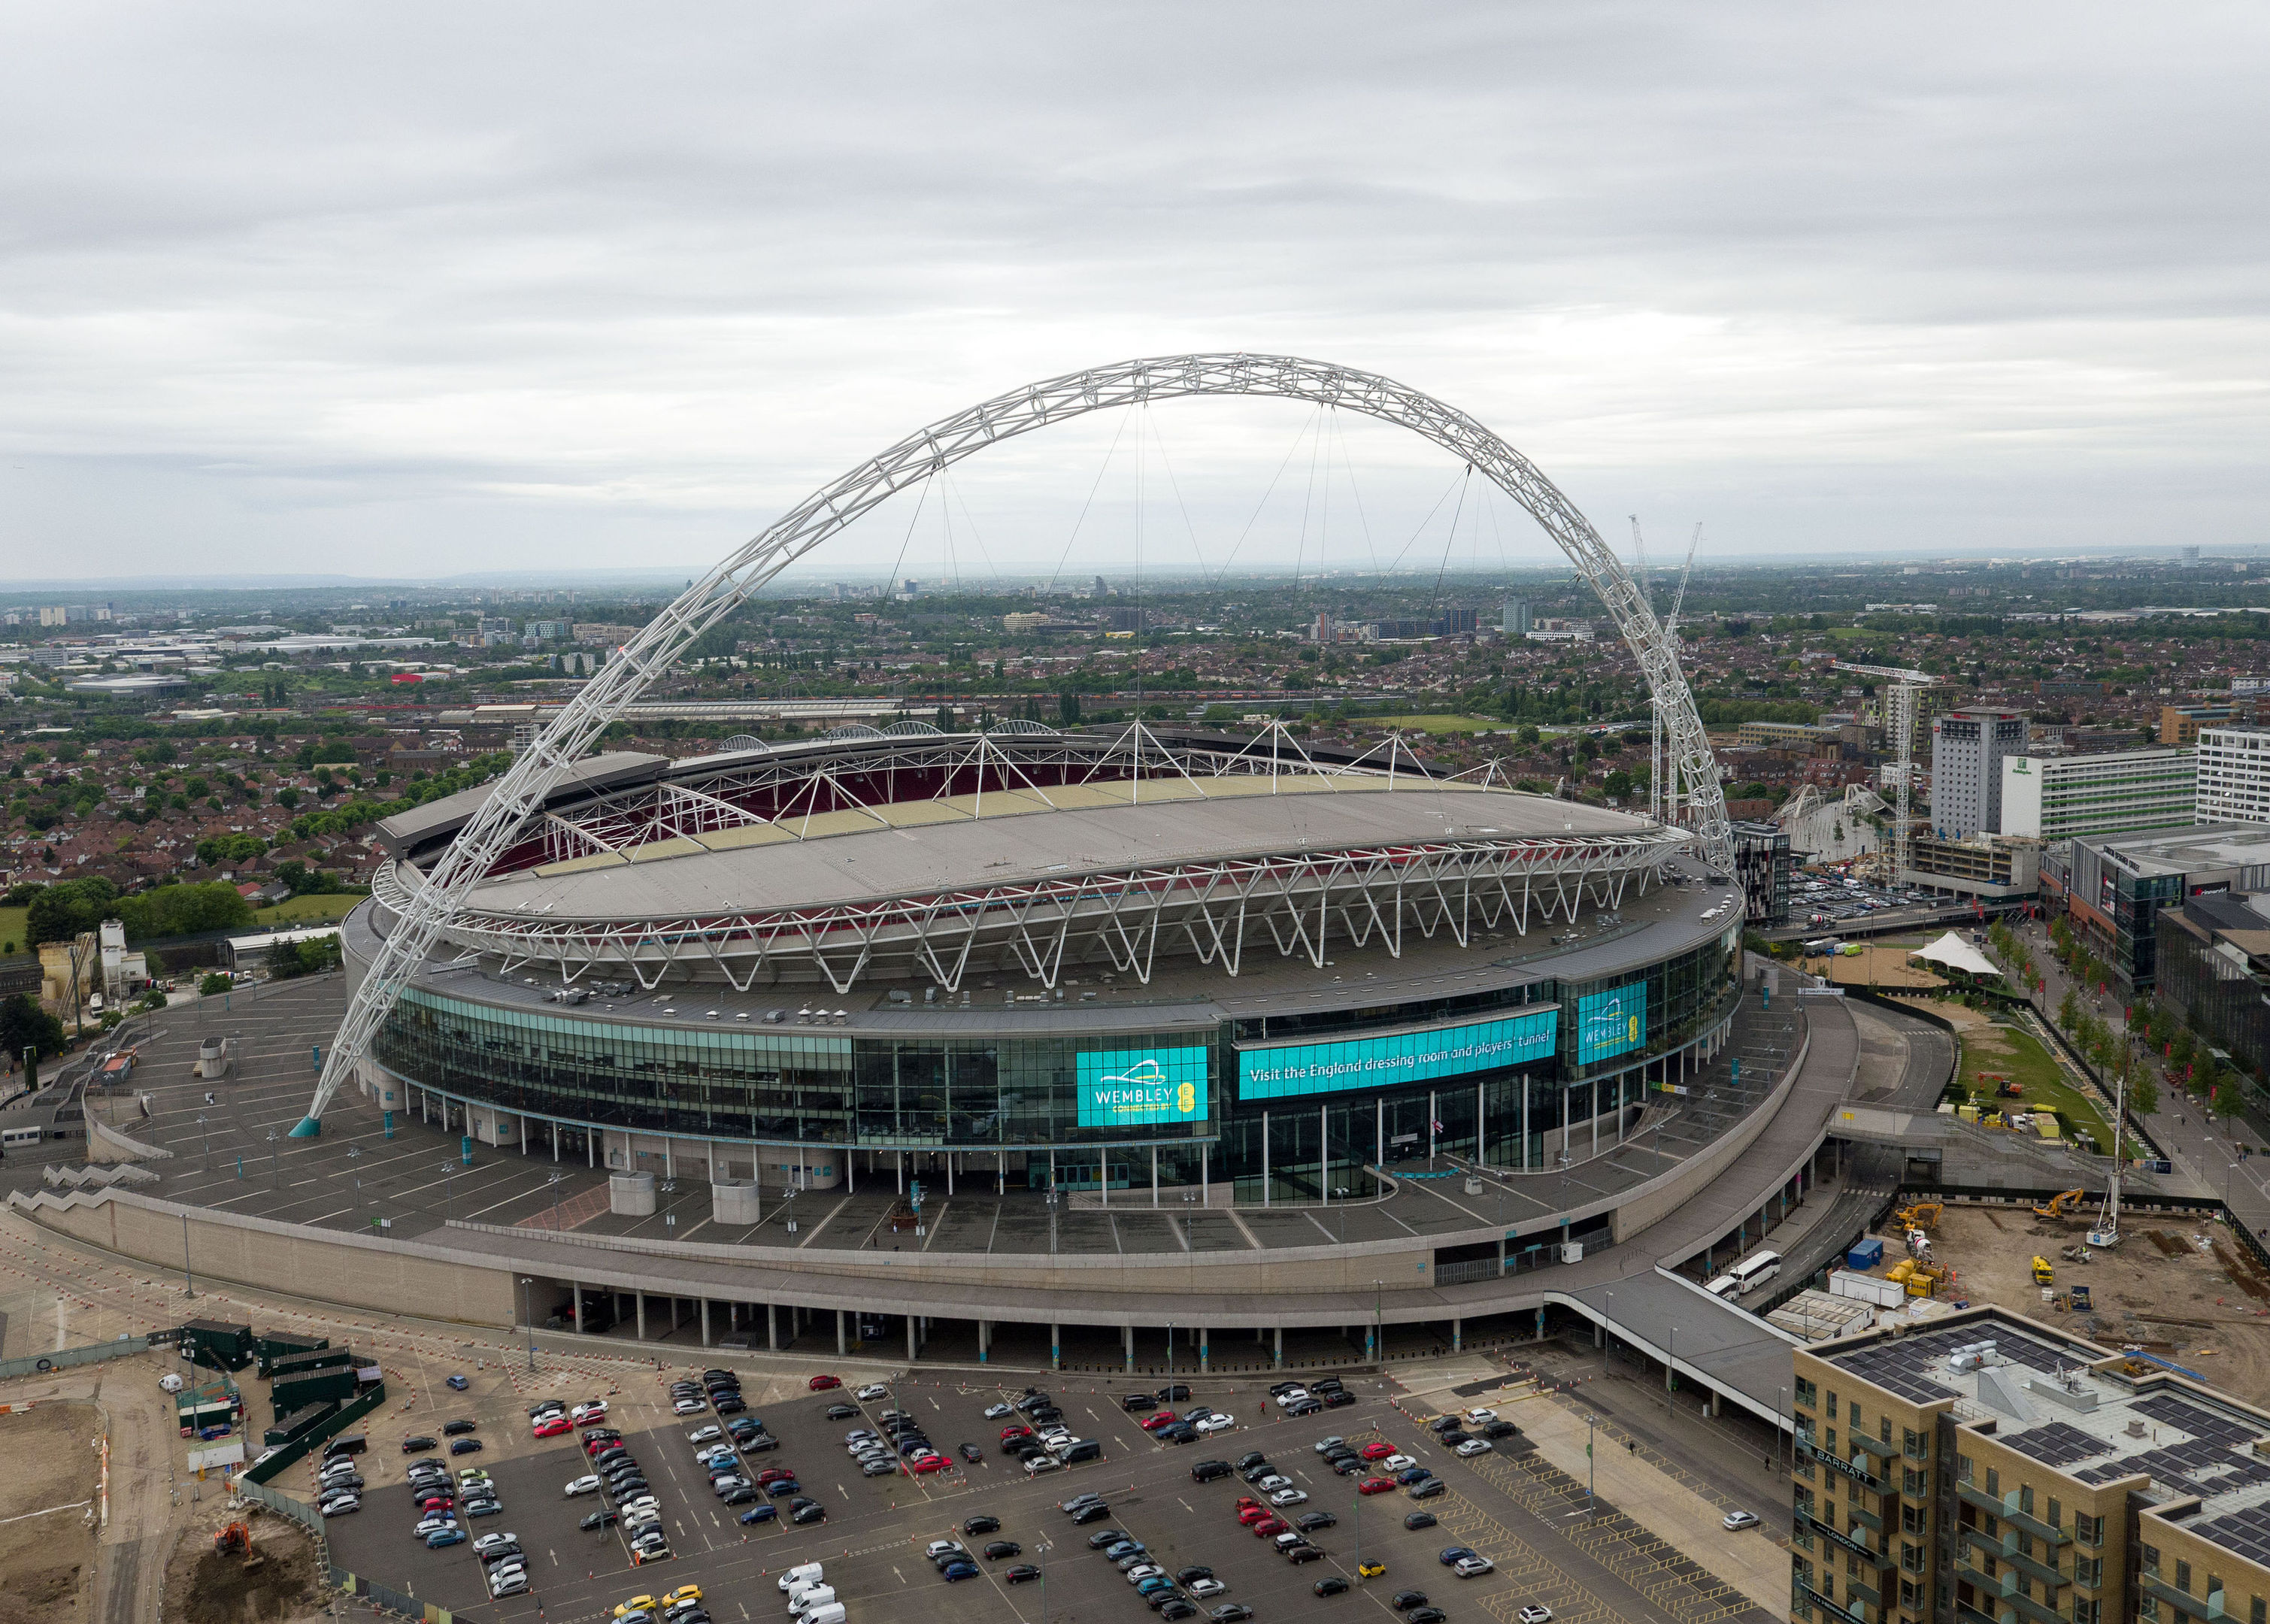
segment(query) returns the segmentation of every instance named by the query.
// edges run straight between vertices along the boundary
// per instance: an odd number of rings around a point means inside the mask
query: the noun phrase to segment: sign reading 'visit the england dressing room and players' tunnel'
[[[1380,1088],[1507,1067],[1552,1056],[1556,1048],[1560,1007],[1547,1005],[1509,1019],[1342,1042],[1243,1049],[1239,1055],[1239,1098],[1245,1101],[1364,1088]]]

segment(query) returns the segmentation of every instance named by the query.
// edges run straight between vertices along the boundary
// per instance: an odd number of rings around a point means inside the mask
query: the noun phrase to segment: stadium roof
[[[829,904],[1146,866],[1458,838],[1494,841],[1662,834],[1643,819],[1536,796],[1421,780],[1280,778],[1223,780],[1145,782],[1133,805],[1127,782],[1050,788],[1045,793],[1026,790],[909,803],[720,830],[506,875],[482,886],[471,900],[473,911],[556,920],[624,920]]]

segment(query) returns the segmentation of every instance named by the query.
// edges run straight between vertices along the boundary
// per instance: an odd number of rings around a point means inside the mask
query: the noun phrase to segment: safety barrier
[[[137,1356],[149,1350],[151,1344],[146,1337],[125,1336],[113,1341],[59,1350],[45,1354],[0,1361],[0,1381],[122,1358]]]
[[[423,1620],[425,1624],[453,1624],[453,1612],[335,1567],[328,1568],[330,1585],[341,1594],[355,1598],[381,1611],[405,1620]]]

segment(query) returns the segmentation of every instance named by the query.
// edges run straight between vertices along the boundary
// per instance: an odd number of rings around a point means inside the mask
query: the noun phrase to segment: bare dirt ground
[[[1809,958],[1801,961],[1801,968],[1816,974],[1824,974],[1835,985],[1872,987],[1891,991],[1941,989],[1948,983],[1911,956],[1913,946],[1865,945],[1860,954]]]
[[[215,1553],[212,1536],[233,1519],[221,1502],[208,1502],[211,1514],[196,1519],[181,1538],[166,1570],[161,1624],[290,1624],[326,1616],[313,1543],[298,1525],[273,1514],[248,1518],[256,1561]]]
[[[2061,1249],[2080,1242],[2085,1224],[2042,1220],[2024,1207],[1962,1207],[1948,1205],[1932,1238],[1936,1258],[1955,1271],[1948,1300],[1991,1302],[2096,1339],[2111,1350],[2134,1346],[2186,1368],[2249,1403],[2270,1404],[2270,1279],[2242,1248],[2234,1246],[2223,1225],[2123,1218],[2124,1243],[2116,1252],[2096,1252],[2087,1263],[2066,1263]],[[2029,1270],[2036,1253],[2052,1263],[2059,1298],[2074,1284],[2091,1287],[2093,1311],[2077,1314],[2045,1303]],[[1903,1236],[1887,1235],[1887,1258],[1903,1254]]]
[[[36,1406],[27,1413],[0,1416],[0,1455],[9,1465],[0,1498],[0,1624],[46,1624],[78,1614],[82,1588],[91,1577],[95,1543],[93,1502],[99,1477],[99,1457],[90,1443],[103,1432],[100,1413],[91,1405],[66,1403]]]

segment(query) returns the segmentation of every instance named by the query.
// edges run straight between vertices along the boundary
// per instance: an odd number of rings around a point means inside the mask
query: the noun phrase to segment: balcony
[[[1898,1457],[1903,1450],[1900,1442],[1884,1441],[1854,1433],[1849,1440],[1852,1444],[1880,1460],[1889,1460]]]
[[[2006,1522],[2056,1547],[2073,1543],[2071,1533],[2041,1521],[2033,1515],[2018,1509],[2016,1490],[2000,1497],[1991,1495],[1970,1483],[1957,1483],[1956,1493],[1962,1502]]]
[[[2144,1593],[2158,1599],[2166,1606],[2177,1610],[2193,1620],[2214,1620],[2223,1618],[2225,1592],[2219,1590],[2203,1597],[2195,1596],[2174,1586],[2157,1575],[2142,1574],[2138,1582]]]
[[[1855,1501],[1848,1500],[1846,1503],[1849,1514],[1858,1522],[1880,1536],[1886,1532],[1883,1519]]]
[[[2017,1572],[2008,1571],[1998,1577],[1990,1577],[1973,1565],[1967,1552],[1958,1554],[1955,1566],[1955,1579],[1971,1584],[1981,1598],[1991,1602],[1998,1611],[2007,1608],[2014,1611],[2021,1619],[2033,1620],[2035,1624],[2068,1624],[2057,1611],[2053,1601],[2046,1602],[2021,1593],[2016,1590]]]

